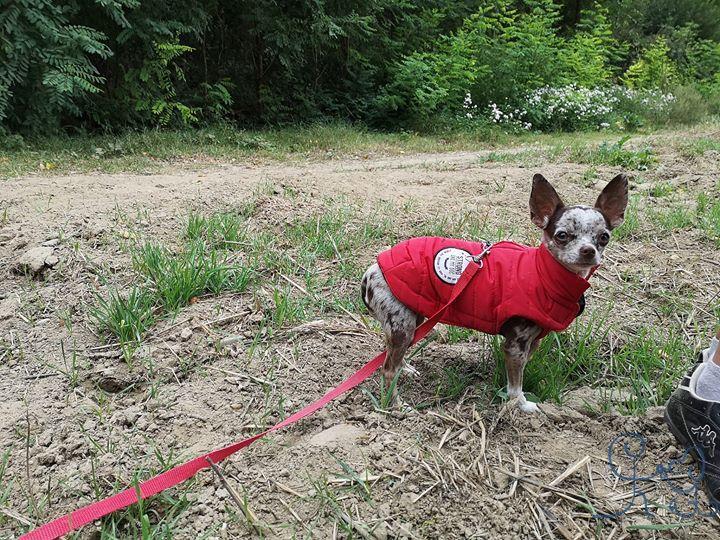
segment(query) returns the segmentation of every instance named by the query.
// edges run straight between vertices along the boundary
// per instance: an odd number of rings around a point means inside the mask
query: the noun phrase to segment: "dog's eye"
[[[559,231],[555,233],[555,237],[558,241],[563,242],[564,242],[568,240],[568,234],[563,231]]]
[[[610,239],[610,235],[606,232],[604,232],[600,234],[599,238],[599,242],[604,245],[608,243]]]

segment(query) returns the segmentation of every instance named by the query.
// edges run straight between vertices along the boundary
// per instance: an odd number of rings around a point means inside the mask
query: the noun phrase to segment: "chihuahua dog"
[[[587,280],[602,260],[603,253],[610,239],[610,231],[622,224],[628,200],[628,181],[624,175],[618,175],[603,189],[593,206],[565,206],[555,189],[542,175],[536,174],[533,179],[529,204],[531,221],[543,231],[541,246],[530,247],[508,242],[490,244],[430,237],[410,239],[380,254],[377,261],[364,274],[361,285],[362,298],[372,316],[378,320],[384,332],[387,354],[381,372],[388,384],[394,379],[412,340],[417,326],[447,303],[453,287],[468,264],[489,247],[473,280],[443,315],[441,322],[503,335],[508,397],[516,399],[520,409],[526,412],[537,412],[537,405],[526,400],[522,390],[524,366],[548,331],[563,331],[584,308],[584,292],[589,286]]]

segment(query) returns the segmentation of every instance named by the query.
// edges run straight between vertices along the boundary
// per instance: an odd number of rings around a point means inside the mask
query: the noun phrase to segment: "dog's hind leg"
[[[362,279],[361,288],[363,299],[371,315],[379,321],[384,333],[387,350],[387,355],[381,371],[386,383],[390,384],[402,365],[405,354],[412,341],[417,325],[422,322],[422,318],[404,305],[393,295],[378,265],[374,264],[368,270]],[[412,374],[417,371],[409,365],[407,370]]]

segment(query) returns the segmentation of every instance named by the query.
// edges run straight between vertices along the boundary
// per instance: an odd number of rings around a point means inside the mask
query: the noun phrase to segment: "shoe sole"
[[[670,431],[676,439],[683,447],[688,450],[695,461],[699,460],[694,443],[685,436],[674,424],[668,414],[667,407],[664,413],[664,419],[669,428]],[[720,500],[716,499],[709,490],[706,485],[706,482],[702,481],[702,485],[703,489],[711,505],[712,510],[717,518],[720,518],[720,514],[717,509],[720,508]]]

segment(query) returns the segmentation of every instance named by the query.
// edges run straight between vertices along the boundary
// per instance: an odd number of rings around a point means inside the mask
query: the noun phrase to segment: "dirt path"
[[[9,463],[0,478],[0,538],[12,538],[27,528],[148,476],[162,467],[248,435],[315,398],[349,374],[381,347],[380,336],[357,322],[361,313],[329,307],[321,316],[306,308],[316,325],[290,324],[271,335],[259,335],[260,313],[271,300],[269,283],[254,292],[205,297],[152,329],[131,366],[114,347],[104,345],[87,318],[97,292],[111,285],[125,289],[134,280],[126,244],[144,238],[176,245],[191,210],[205,214],[236,209],[254,200],[250,228],[269,232],[268,243],[285,246],[287,223],[346,203],[359,211],[348,220],[394,218],[392,233],[400,237],[422,225],[471,213],[490,230],[502,231],[517,240],[536,241],[526,210],[531,174],[540,171],[572,202],[591,203],[605,182],[622,168],[568,163],[543,163],[536,157],[489,161],[488,151],[220,168],[158,175],[86,175],[23,178],[0,183],[0,199],[8,211],[0,232],[0,443]],[[479,337],[453,342],[445,330],[412,361],[421,376],[403,383],[402,396],[413,408],[378,412],[366,394],[358,390],[299,425],[259,443],[224,466],[224,471],[247,499],[253,518],[248,518],[210,472],[151,504],[150,521],[163,538],[313,537],[414,538],[533,538],[714,537],[716,523],[692,512],[708,512],[701,495],[698,508],[688,496],[678,502],[689,516],[676,515],[666,507],[689,482],[679,466],[662,478],[636,485],[613,476],[607,466],[608,451],[626,431],[641,433],[648,445],[639,465],[645,473],[679,455],[656,407],[639,417],[619,415],[593,391],[581,390],[563,407],[545,403],[543,415],[527,417],[492,401],[494,364],[490,340]],[[628,331],[677,322],[651,285],[657,282],[691,299],[718,291],[719,251],[691,229],[679,240],[675,233],[651,234],[650,213],[717,190],[717,155],[690,160],[663,146],[658,167],[639,175],[633,191],[639,198],[640,232],[614,245],[590,298],[591,312],[604,312]],[[321,289],[331,306],[338,299],[357,305],[358,270],[370,262],[385,240],[377,239],[342,257],[353,259],[351,269]],[[45,244],[60,261],[35,280],[8,271],[24,251]],[[712,308],[696,302],[692,322],[681,326],[691,348],[713,321]],[[135,512],[104,522],[102,530],[119,538],[138,538]],[[649,197],[653,187],[671,185],[674,199]],[[336,259],[315,270],[320,276],[332,273],[345,261]],[[471,380],[454,394],[451,372]],[[683,521],[693,524],[662,532],[652,526]],[[643,493],[653,504],[653,516],[642,514]],[[240,336],[230,347],[217,347],[219,338]],[[599,519],[601,512],[623,512],[620,519]],[[613,458],[628,470],[632,461],[615,453]],[[85,530],[79,538],[100,538]],[[376,382],[365,386],[377,395]]]

